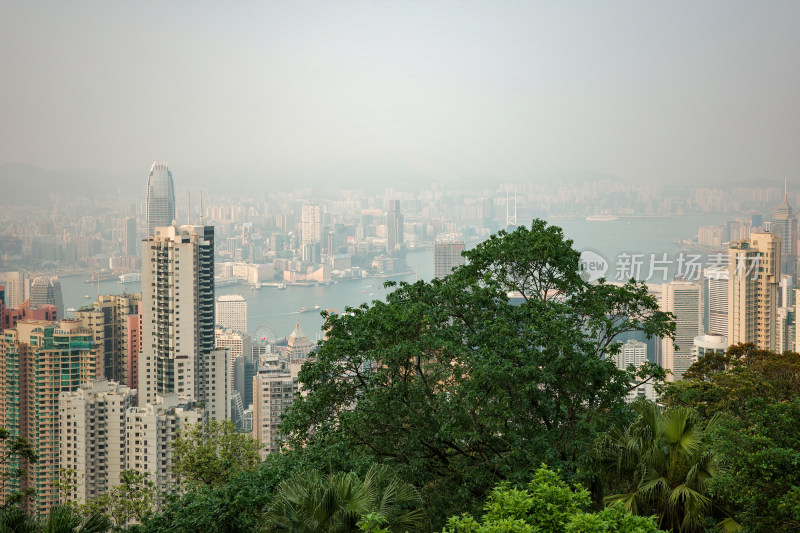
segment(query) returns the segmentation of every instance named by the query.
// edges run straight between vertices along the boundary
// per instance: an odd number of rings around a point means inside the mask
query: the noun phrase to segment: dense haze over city
[[[79,192],[81,183],[109,191],[141,189],[141,178],[153,160],[167,160],[178,175],[208,189],[252,193],[316,184],[422,187],[429,183],[553,183],[566,179],[609,177],[632,183],[725,185],[768,181],[777,186],[797,174],[800,112],[794,104],[799,82],[796,22],[800,8],[795,2],[679,2],[648,4],[579,2],[483,3],[442,2],[244,3],[159,3],[113,4],[83,1],[43,8],[35,3],[9,3],[0,22],[0,57],[4,82],[0,88],[2,204],[16,199],[13,190],[32,195],[46,187]]]

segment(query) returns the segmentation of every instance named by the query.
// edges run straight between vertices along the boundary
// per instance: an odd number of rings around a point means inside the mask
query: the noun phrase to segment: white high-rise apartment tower
[[[662,310],[675,314],[676,331],[674,340],[667,338],[662,340],[662,357],[664,368],[672,371],[671,380],[680,380],[692,362],[692,350],[695,337],[701,334],[702,325],[700,307],[700,285],[684,279],[677,279],[671,282],[662,285]]]
[[[316,204],[307,204],[302,207],[301,218],[301,244],[305,245],[313,243],[321,243],[322,235],[322,209],[320,205]]]
[[[135,405],[135,391],[113,381],[99,380],[82,384],[76,391],[61,392],[59,400],[60,446],[59,451],[61,469],[73,469],[79,480],[72,489],[71,501],[82,504],[102,495],[113,487],[121,484],[120,475],[126,467],[126,410]]]
[[[247,300],[241,295],[223,295],[216,299],[216,324],[223,328],[238,331],[244,333],[247,329]]]
[[[264,445],[261,451],[263,457],[270,453],[278,452],[281,435],[279,431],[279,427],[282,416],[295,401],[298,391],[298,382],[289,369],[277,369],[271,370],[261,369],[253,379],[253,437]]]
[[[465,258],[460,254],[464,249],[464,241],[449,241],[437,240],[434,244],[434,273],[435,277],[441,279],[449,275],[455,267],[465,265]]]
[[[710,267],[704,270],[703,287],[703,298],[705,319],[707,320],[706,329],[707,334],[727,336],[728,326],[728,285],[729,279],[727,267],[721,266],[719,267]]]
[[[15,309],[20,307],[22,303],[30,297],[30,292],[31,280],[27,272],[21,271],[16,272],[8,272],[0,275],[0,278],[5,286],[5,307]],[[58,318],[62,318],[60,315]]]
[[[155,485],[158,503],[163,505],[166,495],[177,490],[179,481],[172,470],[173,462],[173,443],[181,431],[186,431],[189,427],[202,421],[204,412],[193,401],[171,394],[164,397],[159,397],[155,403],[129,409],[126,413],[126,455],[125,468],[150,473],[150,479]]]
[[[224,350],[215,349],[214,328],[214,227],[185,225],[155,228],[154,235],[143,241],[142,280],[142,340],[139,361],[138,398],[140,407],[155,403],[157,396],[172,394],[204,402],[208,416],[218,419],[228,418],[229,370]]]
[[[613,356],[613,360],[618,369],[622,370],[626,370],[629,365],[634,365],[637,369],[647,361],[647,344],[636,340],[630,340],[622,345],[620,352]],[[655,392],[653,383],[649,382],[635,388],[629,392],[626,400],[630,402],[640,397],[645,397],[651,400],[655,400]]]

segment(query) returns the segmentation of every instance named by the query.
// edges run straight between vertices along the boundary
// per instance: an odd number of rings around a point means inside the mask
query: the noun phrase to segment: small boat
[[[87,299],[88,299],[91,297],[87,294],[86,293],[83,297]]]
[[[276,288],[279,290],[285,290],[287,288],[286,284],[280,283],[279,283]]]
[[[72,313],[76,312],[76,309],[74,308],[69,308],[65,311]]]
[[[299,312],[301,313],[317,311],[320,309],[320,305],[316,305],[312,307],[300,307]]]

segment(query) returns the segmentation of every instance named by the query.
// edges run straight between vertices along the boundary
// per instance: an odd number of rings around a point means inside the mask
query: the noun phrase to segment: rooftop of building
[[[244,296],[239,294],[235,294],[231,295],[223,295],[217,298],[217,302],[245,302],[246,300]]]

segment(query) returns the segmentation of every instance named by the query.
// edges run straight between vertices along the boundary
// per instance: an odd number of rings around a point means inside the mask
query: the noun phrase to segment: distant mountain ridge
[[[90,191],[95,194],[114,193],[120,190],[134,192],[137,184],[141,185],[138,189],[143,189],[142,178],[137,182],[132,175],[116,175],[90,169],[77,169],[51,170],[28,164],[0,164],[0,205],[26,205],[49,204],[51,195],[73,193],[71,194],[84,195],[83,191]]]

